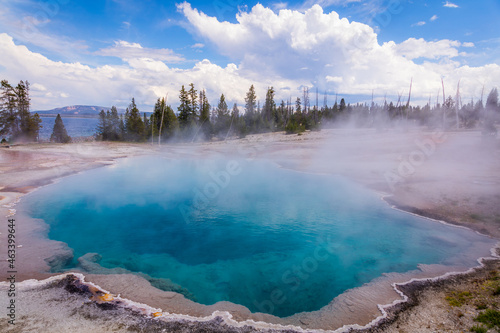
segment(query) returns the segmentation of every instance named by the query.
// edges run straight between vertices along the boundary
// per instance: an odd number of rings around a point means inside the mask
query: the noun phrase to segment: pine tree
[[[17,100],[17,106],[19,122],[19,131],[18,136],[26,136],[29,131],[30,121],[30,113],[29,109],[30,105],[29,88],[29,82],[21,80],[17,86],[15,90],[16,90]]]
[[[165,132],[166,138],[174,138],[177,133],[179,129],[179,123],[177,117],[174,112],[171,106],[166,106],[165,113],[164,124],[165,122]]]
[[[497,136],[497,130],[494,124],[495,120],[498,116],[499,107],[498,102],[498,92],[497,88],[493,88],[490,92],[487,99],[484,110],[485,116],[484,114],[483,127],[483,134],[486,135]]]
[[[109,115],[107,113],[107,120],[109,127],[109,140],[116,141],[122,140],[123,139],[120,132],[120,118],[118,114],[117,108],[114,106],[112,106]]]
[[[266,96],[265,102],[262,111],[262,116],[267,126],[272,129],[275,125],[271,123],[275,120],[276,105],[274,100],[274,96],[275,92],[273,87],[269,87],[267,91]]]
[[[9,135],[13,135],[16,133],[17,119],[16,102],[14,90],[12,86],[6,80],[2,80],[1,82],[2,96],[1,94],[0,117],[0,136],[8,137]]]
[[[211,107],[206,96],[206,94],[205,90],[201,90],[203,91],[200,91],[200,113],[199,122],[206,139],[210,139],[212,136],[213,129],[212,128],[212,124],[210,120],[210,107]]]
[[[38,113],[33,113],[35,114],[30,114],[26,133],[27,137],[33,140],[34,141],[38,141],[39,137],[39,131],[41,127],[42,129],[42,124],[41,126],[42,121],[40,118]]]
[[[495,88],[491,90],[487,98],[486,105],[486,109],[491,112],[497,112],[498,110],[499,105],[498,102],[498,92],[497,88]]]
[[[34,141],[38,140],[38,133],[41,126],[41,122],[38,115],[34,115],[30,113],[30,106],[29,87],[30,85],[28,81],[20,81],[16,88],[9,84],[7,80],[2,80],[0,86],[1,91],[0,102],[0,136],[8,137],[12,140],[20,139]]]
[[[108,121],[107,116],[104,110],[101,110],[99,114],[98,124],[96,130],[96,138],[103,141],[108,140],[108,135],[107,131],[108,125]]]
[[[234,118],[238,118],[239,116],[239,109],[237,103],[234,103],[231,113],[231,117]]]
[[[295,111],[290,117],[285,128],[287,134],[297,133],[298,134],[304,131],[305,131],[305,115],[302,111],[301,104],[301,99],[297,96],[296,103],[296,109]]]
[[[342,98],[340,103],[339,112],[343,112],[346,108],[346,104],[344,98]],[[391,103],[392,105],[392,102]]]
[[[67,143],[71,142],[71,137],[68,135],[64,125],[61,117],[59,113],[55,120],[55,122],[51,136],[50,140],[51,142],[62,143]]]
[[[173,138],[177,134],[179,127],[179,123],[177,118],[174,112],[170,106],[166,106],[166,102],[164,98],[158,98],[154,108],[154,112],[152,116],[150,121],[153,126],[153,131],[154,140],[156,140],[160,132],[160,126],[161,128],[161,135],[162,141],[167,140]],[[163,118],[163,124],[161,123]]]
[[[219,102],[216,110],[217,116],[215,125],[216,129],[216,133],[221,137],[226,135],[229,127],[230,121],[230,117],[228,108],[227,103],[226,103],[224,94],[222,94],[219,100]]]
[[[249,116],[254,114],[256,111],[256,96],[255,89],[253,85],[251,85],[251,86],[245,97],[245,114]]]
[[[144,124],[141,118],[140,113],[135,103],[135,99],[133,97],[131,103],[127,109],[127,116],[125,120],[126,134],[127,139],[131,141],[135,141],[136,142],[144,140],[145,131]]]
[[[197,92],[195,88],[193,83],[190,83],[190,89],[188,92],[189,107],[191,116],[193,120],[194,122],[198,116],[198,109],[197,96]]]
[[[274,121],[277,129],[282,130],[284,129],[284,123],[286,120],[286,105],[284,100],[282,100],[280,105],[276,110],[274,117]]]
[[[259,126],[259,122],[257,118],[259,117],[257,107],[257,100],[254,86],[252,84],[245,98],[245,118],[246,126],[249,130],[253,132],[257,132]]]
[[[180,128],[183,130],[187,128],[192,126],[192,117],[190,109],[190,105],[188,93],[186,91],[184,85],[182,85],[179,96],[180,105],[178,107],[178,117]]]

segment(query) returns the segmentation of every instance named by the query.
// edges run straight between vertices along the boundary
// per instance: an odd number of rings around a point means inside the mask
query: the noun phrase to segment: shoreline
[[[382,325],[387,316],[386,310],[381,311],[387,307],[388,311],[392,311],[392,308],[398,307],[398,304],[403,303],[407,303],[400,300],[395,300],[392,304],[379,305],[377,306],[382,313],[383,314],[375,319],[369,323],[377,322],[369,327],[363,326],[358,326],[354,329],[361,330],[365,330],[376,327]],[[87,168],[83,168],[80,170],[75,171],[69,174],[64,174],[60,176],[53,179],[53,181],[57,181],[62,178],[70,175],[88,170],[97,167],[106,165],[107,163],[103,163],[99,160],[94,158],[92,163],[88,164]],[[4,191],[6,189],[12,190],[15,189],[22,189],[24,193],[32,191],[29,191],[52,183],[50,182],[43,185],[38,184],[38,186],[32,185],[28,188],[24,187],[16,188],[15,187],[11,188],[7,187],[0,190],[2,196],[5,196]],[[425,218],[429,218],[443,222],[449,224],[456,226],[457,224],[462,227],[465,227],[459,223],[455,224],[456,223],[450,223],[447,221],[442,221],[442,219],[435,219],[431,217],[424,214],[417,214],[412,211],[408,211],[403,208],[395,206],[395,208],[403,211],[406,213],[414,214],[419,216],[423,216]],[[402,283],[394,283],[393,287],[396,292],[401,295],[400,290],[399,292],[396,286],[402,285],[404,286],[412,284],[413,282],[417,282],[417,284],[422,281],[413,281],[412,280]],[[108,158],[108,163],[113,161],[117,159],[123,157],[128,157],[140,155],[147,155],[143,152],[138,153],[140,154],[134,155],[127,154],[120,156],[111,157],[111,161]],[[209,144],[195,145],[187,145],[187,147],[194,148],[195,152],[201,146],[211,146],[210,142]],[[184,145],[180,147],[175,147],[171,153],[169,153],[173,156],[177,156],[175,154],[175,150],[182,150],[184,147]],[[461,275],[466,275],[472,273],[469,271],[478,269],[477,267],[475,268],[471,268],[466,272],[457,273]],[[443,277],[451,272],[448,272],[443,275],[433,278],[439,280],[444,279],[442,278],[446,279],[450,276]],[[155,154],[159,152],[152,149],[147,149],[148,154],[154,153]],[[387,198],[385,196],[383,199],[387,204],[391,206],[393,204],[385,199]],[[478,267],[483,267],[482,260],[481,261],[478,259],[480,266]],[[429,281],[429,278],[424,277],[420,280]],[[148,148],[147,144],[146,146],[139,145],[140,148]],[[465,228],[473,230],[477,233],[479,231],[467,227]],[[47,273],[51,276],[58,275],[53,273]],[[342,328],[343,329],[354,328],[350,326]],[[417,210],[420,208],[413,207],[409,207]],[[213,149],[216,154],[218,149]],[[192,156],[192,151],[187,155]],[[292,168],[293,170],[298,171],[303,171],[299,170]],[[2,199],[2,207],[4,206],[3,203],[4,199]],[[498,239],[498,237],[493,237],[493,239]],[[17,193],[21,196],[23,194]],[[45,273],[40,273],[40,274],[44,275]],[[217,144],[213,145],[217,147]],[[340,327],[336,332],[340,330]],[[171,146],[167,148],[172,148]],[[285,166],[279,164],[283,167]]]

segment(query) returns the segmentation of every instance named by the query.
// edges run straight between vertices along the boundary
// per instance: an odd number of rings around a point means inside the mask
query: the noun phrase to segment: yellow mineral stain
[[[108,301],[112,301],[114,299],[112,295],[107,293],[106,294],[98,296],[98,299],[101,301],[107,302]]]

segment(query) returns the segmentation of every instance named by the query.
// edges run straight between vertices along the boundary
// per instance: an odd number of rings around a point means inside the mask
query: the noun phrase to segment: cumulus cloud
[[[115,42],[113,46],[95,52],[95,54],[105,56],[111,56],[120,58],[128,61],[136,59],[148,59],[160,61],[164,61],[170,63],[174,63],[181,62],[185,60],[182,56],[175,54],[172,50],[168,49],[161,49],[143,48],[140,44],[136,43],[132,43],[125,41],[120,40]]]
[[[277,100],[300,96],[302,87],[307,86],[342,95],[353,94],[376,95],[395,94],[406,88],[413,77],[412,97],[427,101],[430,94],[434,95],[439,88],[443,76],[447,87],[455,86],[460,79],[462,96],[479,97],[483,86],[490,87],[499,82],[500,66],[496,64],[472,67],[461,64],[458,49],[462,47],[471,47],[470,43],[448,40],[429,41],[411,38],[401,43],[390,42],[380,43],[375,32],[370,26],[342,18],[335,12],[326,13],[318,4],[304,11],[283,9],[277,12],[258,4],[249,11],[238,14],[235,23],[222,22],[183,3],[177,7],[184,15],[192,31],[230,59],[231,63],[223,67],[206,60],[197,62],[192,68],[184,69],[167,66],[168,62],[182,61],[183,57],[167,49],[148,49],[136,43],[117,41],[113,46],[97,51],[101,54],[125,59],[124,64],[93,67],[77,62],[54,61],[21,45],[8,34],[0,34],[0,59],[1,77],[13,82],[25,79],[37,84],[32,97],[34,109],[48,109],[68,103],[125,107],[134,96],[138,104],[150,108],[158,97],[169,95],[169,103],[176,105],[180,86],[194,82],[197,89],[206,89],[211,102],[215,103],[222,92],[230,102],[242,103],[250,85],[255,84],[259,100],[264,98],[267,87],[275,86]]]
[[[437,15],[433,15],[430,19],[430,21],[434,21],[438,19],[438,16]]]
[[[321,6],[315,5],[303,12],[286,9],[281,10],[277,13],[259,4],[253,7],[251,11],[239,13],[236,17],[236,23],[222,22],[195,9],[185,2],[177,6],[196,32],[218,48],[220,52],[239,64],[241,74],[259,81],[264,77],[278,81],[283,78],[294,79],[296,92],[302,85],[315,86],[320,89],[343,94],[371,94],[373,89],[380,94],[396,92],[407,86],[412,77],[414,82],[413,93],[423,97],[435,92],[435,88],[440,85],[441,77],[445,77],[445,84],[454,85],[461,79],[463,83],[462,93],[467,94],[467,77],[471,77],[471,83],[476,80],[475,75],[482,73],[482,80],[490,81],[494,79],[493,73],[484,70],[485,66],[478,68],[463,67],[455,58],[459,56],[458,48],[463,45],[458,41],[444,40],[433,41],[411,38],[401,43],[390,42],[379,44],[376,33],[370,26],[342,18],[335,12],[325,13]],[[500,69],[498,65],[493,64],[488,68],[497,74]],[[469,92],[473,96],[474,90],[471,84]],[[416,59],[421,60],[417,65]]]
[[[5,68],[0,75],[2,79],[8,79],[12,84],[22,79],[28,79],[32,83],[32,101],[34,110],[47,109],[62,106],[66,103],[76,104],[126,107],[133,96],[138,104],[147,109],[141,109],[141,111],[150,111],[157,98],[163,96],[168,93],[170,103],[177,105],[180,86],[194,82],[197,89],[206,89],[209,97],[215,102],[223,91],[228,101],[243,101],[246,92],[250,86],[254,82],[240,75],[238,66],[234,64],[229,64],[224,68],[213,64],[208,60],[204,60],[197,63],[190,69],[168,68],[163,62],[145,58],[139,58],[133,59],[125,65],[106,65],[98,67],[92,67],[77,62],[71,63],[51,60],[38,53],[33,52],[23,45],[16,45],[12,37],[4,33],[0,33],[0,65]],[[256,91],[261,95],[266,94],[262,87]],[[282,85],[291,84],[285,80]],[[263,85],[271,83],[266,80]]]

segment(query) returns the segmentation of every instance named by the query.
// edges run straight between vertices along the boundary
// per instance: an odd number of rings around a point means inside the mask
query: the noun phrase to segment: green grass
[[[483,312],[480,313],[474,320],[481,323],[485,325],[489,328],[493,328],[500,329],[500,311],[495,310],[491,309],[488,309]]]
[[[459,292],[453,291],[455,292],[452,292],[445,298],[448,302],[450,306],[459,307],[460,307],[465,304],[472,298],[472,294],[471,293],[467,291],[463,292]]]
[[[483,302],[478,302],[480,303],[476,303],[476,309],[479,310],[484,310],[488,308],[488,305],[487,304]]]
[[[491,278],[484,283],[483,286],[485,288],[491,292],[493,296],[497,296],[500,295],[500,280],[496,279],[496,276],[495,278]]]
[[[485,333],[489,330],[488,329],[481,325],[477,325],[473,326],[470,330],[471,332],[480,333]]]
[[[469,214],[469,217],[474,220],[480,221],[484,221],[484,217],[478,214],[471,213],[473,214]],[[478,204],[480,204],[479,201]]]

